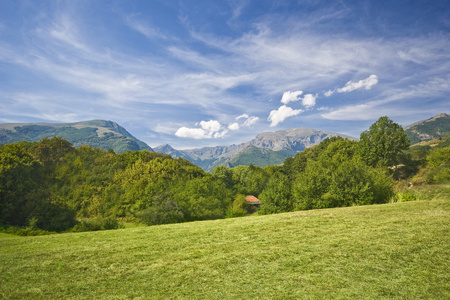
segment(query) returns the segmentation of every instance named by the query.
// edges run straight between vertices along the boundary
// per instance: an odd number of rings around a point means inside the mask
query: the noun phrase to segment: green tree
[[[253,195],[257,197],[264,189],[269,179],[269,175],[265,172],[263,168],[251,164],[248,166],[238,166],[232,169],[233,173],[233,180],[235,183],[234,187],[237,193],[248,195]]]
[[[279,172],[275,172],[270,178],[267,185],[259,197],[261,204],[260,208],[259,213],[264,214],[268,214],[275,213],[293,211],[293,203],[291,197],[291,182],[286,174]]]
[[[227,210],[232,202],[231,192],[225,186],[223,182],[215,179],[210,175],[186,181],[180,181],[173,196],[175,201],[180,204],[180,205],[186,213],[186,220],[192,221],[195,220],[202,220],[224,218],[226,215]]]
[[[232,204],[227,213],[227,217],[238,217],[245,216],[248,212],[248,207],[249,205],[244,194],[237,194]]]
[[[294,183],[292,191],[296,209],[306,209],[381,203],[387,202],[392,197],[392,181],[384,169],[367,166],[358,154],[358,144],[353,141],[341,139],[337,139],[333,142],[329,143],[327,147],[321,151],[316,160],[308,160],[306,168],[304,172],[300,173]]]
[[[41,163],[34,158],[24,147],[30,144],[16,143],[18,144],[9,144],[0,148],[0,223],[15,226],[26,226],[31,225],[45,230],[56,231],[63,231],[75,225],[75,212],[64,204],[59,202],[57,197],[53,197],[48,188],[49,175],[44,169]]]
[[[368,131],[364,131],[360,136],[359,147],[360,154],[366,163],[371,166],[392,166],[398,164],[401,153],[409,148],[409,141],[401,126],[391,120],[386,116],[379,118],[370,128]]]
[[[216,179],[220,180],[224,183],[226,187],[231,189],[234,185],[233,180],[233,171],[223,166],[218,166],[213,169],[212,174]]]
[[[0,223],[22,226],[27,225],[28,217],[26,210],[27,202],[33,199],[33,193],[40,185],[42,165],[37,161],[33,157],[30,153],[26,151],[24,147],[18,144],[8,144],[0,147]]]

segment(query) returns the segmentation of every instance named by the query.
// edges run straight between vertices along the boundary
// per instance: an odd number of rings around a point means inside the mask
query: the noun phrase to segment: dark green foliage
[[[26,227],[32,222],[34,227],[45,230],[64,231],[74,226],[75,231],[117,228],[117,218],[137,218],[148,224],[160,224],[212,218],[223,218],[231,202],[231,193],[221,180],[205,174],[200,168],[183,159],[173,159],[169,156],[148,151],[128,151],[120,154],[86,146],[74,148],[65,140],[55,137],[50,139],[44,138],[39,142],[10,144],[0,147],[0,193],[1,197],[0,224]],[[75,217],[83,220],[76,225]]]
[[[293,191],[292,191],[296,209],[307,209],[382,203],[389,201],[393,194],[392,189],[393,184],[391,179],[385,171],[367,166],[357,154],[358,146],[356,142],[348,140],[338,139],[328,144],[327,148],[322,149],[316,160],[309,159],[305,171],[299,174],[293,186]]]
[[[268,214],[275,213],[292,211],[294,207],[293,204],[291,194],[291,182],[288,176],[279,170],[278,172],[273,173],[269,180],[267,185],[259,197],[261,202],[260,213],[263,214]]]
[[[174,201],[170,199],[161,198],[160,201],[153,199],[153,205],[137,213],[136,216],[140,221],[147,225],[167,224],[172,223],[178,223],[186,221],[185,218],[185,214],[182,208],[179,204]]]
[[[402,127],[385,116],[378,119],[378,121],[371,125],[370,129],[362,133],[360,137],[359,146],[360,155],[369,166],[392,166],[398,164],[400,154],[409,148],[409,141]]]
[[[246,199],[245,195],[239,194],[237,194],[232,204],[227,213],[227,217],[239,217],[247,215],[248,211],[249,205]]]
[[[218,180],[222,181],[225,185],[226,187],[231,189],[234,185],[233,178],[233,171],[223,166],[216,166],[211,174]]]
[[[54,167],[54,163],[59,157],[55,154],[60,150],[64,151],[59,140],[43,140],[42,147],[30,143],[10,144],[4,146],[0,148],[0,222],[7,225],[26,227],[33,219],[32,225],[44,230],[55,231],[63,231],[75,225],[75,212],[70,209],[64,203],[58,202],[58,198],[53,196],[49,191],[49,184],[50,180],[49,173]],[[38,162],[39,154],[34,157],[26,150],[26,147],[34,150],[39,149],[44,151],[37,151],[38,154],[47,153],[43,157],[44,163]],[[48,145],[52,142],[58,144],[61,148],[55,147],[52,152]]]
[[[109,217],[103,218],[105,217],[94,217],[96,218],[85,219],[81,220],[77,225],[73,227],[71,231],[73,232],[94,231],[105,230],[109,230],[123,228],[123,225],[116,219]]]
[[[178,189],[174,195],[174,199],[183,207],[186,212],[185,219],[191,221],[196,220],[216,219],[225,217],[228,208],[232,201],[232,194],[221,181],[216,180],[210,175],[193,179],[179,185]]]
[[[253,195],[257,197],[264,189],[269,179],[269,175],[265,172],[263,168],[251,164],[248,166],[239,166],[232,169],[233,173],[233,182],[235,183],[234,187],[236,192],[247,195]]]

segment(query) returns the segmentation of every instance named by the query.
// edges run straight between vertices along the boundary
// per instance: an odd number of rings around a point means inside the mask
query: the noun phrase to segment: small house
[[[249,210],[253,211],[257,211],[255,210],[259,209],[261,203],[259,199],[251,195],[247,196],[246,197],[247,202],[249,205]]]

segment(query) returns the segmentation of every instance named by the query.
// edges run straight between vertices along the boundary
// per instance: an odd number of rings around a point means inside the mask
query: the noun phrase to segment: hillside
[[[294,129],[283,130],[258,134],[255,138],[248,142],[237,145],[197,148],[199,149],[177,150],[168,145],[156,147],[155,151],[171,155],[176,158],[182,157],[199,166],[206,171],[212,171],[217,165],[232,166],[253,164],[263,167],[267,165],[279,164],[283,162],[285,158],[293,156],[298,152],[318,144],[327,138],[338,136],[355,140],[353,138],[346,135],[314,129],[302,128],[292,128]],[[259,147],[259,150],[254,149]]]
[[[256,217],[239,218],[85,233],[76,233],[31,237],[20,237],[0,234],[0,299],[173,299],[412,299],[450,299],[450,277],[448,272],[450,257],[450,199],[441,196],[428,200],[379,205],[316,210]]]
[[[251,164],[264,167],[264,166],[282,164],[287,157],[291,157],[295,155],[295,152],[288,150],[284,150],[274,151],[270,149],[265,148],[261,148],[250,145],[248,148],[239,153],[232,158],[227,160],[221,164],[226,166],[231,167],[242,165],[249,165]]]
[[[83,145],[88,145],[92,147],[96,147],[108,150],[112,149],[117,153],[121,153],[130,150],[146,150],[153,151],[148,145],[134,137],[122,127],[113,121],[95,120],[91,121],[87,121],[71,123],[12,123],[0,124],[0,144],[14,143],[21,141],[26,141],[35,142],[47,137],[59,136],[69,141],[76,147]]]
[[[416,144],[423,141],[428,141],[445,136],[450,135],[450,115],[445,113],[441,113],[429,119],[416,122],[404,128],[407,136],[410,141],[411,145]]]

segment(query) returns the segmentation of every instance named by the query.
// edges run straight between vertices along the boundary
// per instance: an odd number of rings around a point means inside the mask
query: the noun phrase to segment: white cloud
[[[281,101],[284,104],[288,104],[289,102],[293,102],[301,100],[301,99],[299,96],[303,94],[303,91],[299,90],[300,91],[293,91],[295,92],[288,91],[283,94]]]
[[[273,110],[271,111],[267,120],[271,122],[271,127],[273,127],[282,122],[287,118],[293,116],[300,114],[304,110],[295,110],[290,107],[283,105],[277,110]]]
[[[249,127],[255,124],[259,119],[259,117],[254,116],[250,116],[244,123],[245,126]]]
[[[355,82],[350,81],[346,83],[346,84],[343,88],[339,88],[337,91],[340,93],[353,91],[357,89],[365,88],[367,90],[372,89],[370,88],[378,83],[378,77],[373,74],[368,77],[368,78]]]
[[[235,118],[235,120],[238,120],[242,118],[248,119],[249,118],[248,114],[245,114],[245,113]]]
[[[224,130],[221,132],[217,132],[214,134],[214,138],[221,138],[225,136],[228,132],[228,130]]]
[[[179,137],[186,138],[200,139],[209,138],[207,135],[206,131],[200,128],[193,128],[181,127],[176,131],[175,135]]]
[[[253,116],[249,116],[249,115],[244,113],[244,114],[241,115],[235,118],[236,121],[241,120],[239,119],[244,119],[246,120],[240,125],[238,122],[234,122],[227,127],[231,130],[236,130],[240,129],[240,126],[242,125],[248,127],[249,127],[255,124],[259,119],[259,117]]]
[[[334,91],[330,90],[326,92],[323,94],[327,97],[328,97],[334,94],[335,91],[333,90]]]
[[[209,121],[201,121],[198,125],[202,128],[192,128],[182,127],[177,130],[175,134],[176,136],[184,138],[202,139],[219,138],[224,137],[229,130],[222,130],[222,125],[218,121],[214,120]]]
[[[315,106],[316,102],[317,95],[307,94],[303,97],[302,102],[302,104],[307,107],[311,107]]]
[[[239,127],[239,123],[235,122],[230,124],[229,123],[228,129],[233,131],[235,130],[239,130],[240,126]]]
[[[221,125],[218,121],[214,120],[209,120],[211,121],[202,121],[200,122],[200,126],[206,131],[210,133],[214,133],[219,131],[221,129]]]

